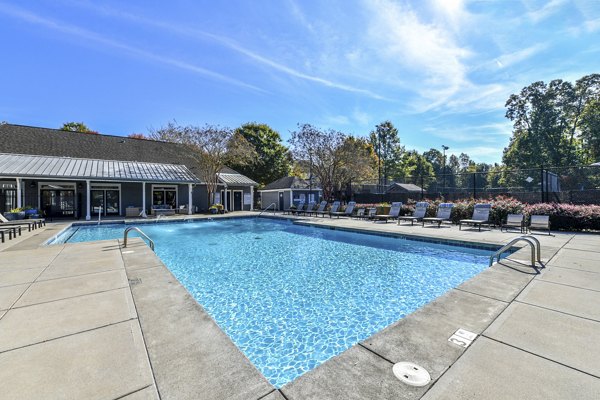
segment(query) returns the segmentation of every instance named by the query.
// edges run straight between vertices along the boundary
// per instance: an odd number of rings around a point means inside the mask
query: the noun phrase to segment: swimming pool
[[[141,228],[155,241],[157,254],[183,285],[272,384],[278,388],[412,312],[486,268],[490,251],[297,225],[287,221],[247,218],[189,223],[144,224]],[[56,242],[79,242],[123,237],[124,225],[74,227],[62,234]]]

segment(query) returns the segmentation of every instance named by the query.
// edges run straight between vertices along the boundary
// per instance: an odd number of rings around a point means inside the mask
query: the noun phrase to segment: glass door
[[[101,209],[102,211],[102,215],[105,215],[105,211],[104,192],[103,190],[92,190],[90,191],[91,205],[91,211],[92,215],[98,215]]]
[[[105,211],[106,215],[120,215],[120,190],[105,190],[105,204],[106,209]]]
[[[49,217],[75,217],[75,191],[55,188],[50,188],[50,184],[48,187],[40,189],[40,193],[41,207]]]

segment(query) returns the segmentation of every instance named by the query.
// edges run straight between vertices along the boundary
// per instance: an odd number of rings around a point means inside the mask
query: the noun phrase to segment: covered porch
[[[16,208],[31,207],[42,211],[51,218],[91,219],[96,216],[104,217],[113,216],[136,216],[141,214],[172,213],[193,213],[195,209],[193,198],[194,187],[201,182],[183,165],[166,164],[43,156],[10,154],[0,154],[0,212],[6,212]]]

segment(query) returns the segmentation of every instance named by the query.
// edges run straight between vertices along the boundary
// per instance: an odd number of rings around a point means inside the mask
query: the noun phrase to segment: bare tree
[[[150,139],[172,142],[184,146],[189,152],[189,156],[197,162],[199,177],[207,186],[209,204],[214,204],[214,195],[217,190],[219,179],[219,174],[230,161],[240,165],[253,162],[257,156],[253,147],[240,134],[235,134],[232,129],[208,124],[202,127],[192,126],[180,126],[173,122],[169,122],[166,126],[150,131]]]
[[[324,198],[328,200],[332,197],[333,193],[352,180],[359,179],[366,176],[373,176],[373,159],[365,142],[348,136],[341,132],[333,130],[321,130],[309,124],[299,124],[297,131],[292,132],[292,137],[290,141],[293,147],[292,152],[298,165],[303,166],[310,177],[314,176],[319,180],[323,193]]]

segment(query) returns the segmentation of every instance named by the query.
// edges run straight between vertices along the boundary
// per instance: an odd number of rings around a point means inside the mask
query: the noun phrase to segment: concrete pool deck
[[[140,239],[133,239],[125,250],[117,240],[38,247],[69,224],[55,223],[22,238],[0,251],[0,378],[3,396],[8,398],[191,399],[403,399],[483,398],[600,399],[600,301],[600,234],[555,233],[553,237],[541,234],[535,236],[542,242],[542,257],[547,267],[538,275],[517,261],[502,261],[423,307],[276,391],[226,336]],[[495,244],[501,244],[519,234],[483,231],[387,224],[345,219],[302,218],[304,224]],[[423,388],[410,387],[393,377],[392,364],[401,361],[412,361],[430,371],[433,382]],[[447,340],[460,327],[479,335],[467,350]],[[510,259],[527,260],[526,248],[512,255]],[[234,213],[239,216],[256,213]]]

